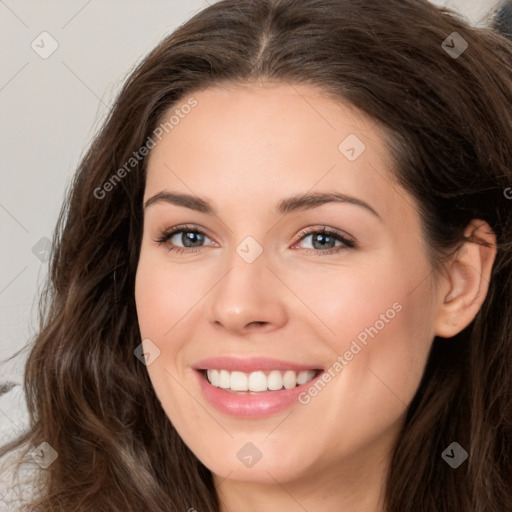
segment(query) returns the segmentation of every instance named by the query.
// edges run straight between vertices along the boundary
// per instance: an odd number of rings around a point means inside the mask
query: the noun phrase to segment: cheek
[[[172,376],[181,380],[181,376],[177,375],[176,360],[180,353],[180,348],[178,332],[180,325],[179,320],[186,312],[181,310],[187,302],[184,298],[185,288],[173,277],[167,275],[165,266],[157,262],[152,252],[142,249],[137,270],[135,284],[135,298],[138,322],[141,336],[144,344],[148,344],[149,349],[144,347],[145,352],[153,351],[157,356],[152,363],[147,365],[147,370],[155,391],[160,400],[163,398],[162,394],[174,382]]]
[[[338,268],[329,273],[317,274],[314,279],[301,276],[296,282],[295,290],[313,313],[309,316],[314,324],[319,326],[317,332],[333,350],[332,363],[333,373],[344,375],[343,379],[360,399],[360,404],[378,406],[380,400],[394,402],[400,407],[411,400],[421,379],[433,338],[432,323],[433,313],[432,292],[429,279],[424,279],[430,272],[428,264],[417,257],[415,266],[396,258],[383,258],[378,265],[369,266],[363,270],[351,268]],[[343,369],[334,363],[339,360],[338,356],[342,356]]]
[[[201,286],[197,279],[193,279],[177,266],[165,264],[165,250],[162,248],[162,254],[158,254],[160,251],[142,249],[137,270],[135,284],[135,299],[139,324],[142,336],[163,340],[170,338],[174,327],[198,299]]]
[[[142,247],[135,282],[135,298],[139,328],[142,339],[150,339],[158,348],[159,354],[153,365],[148,365],[147,369],[157,395],[172,407],[174,403],[162,396],[166,390],[173,389],[177,396],[182,392],[178,382],[187,382],[191,379],[189,366],[190,358],[189,342],[198,324],[197,320],[202,313],[201,299],[205,297],[217,277],[186,265],[181,265],[167,261],[166,249],[158,250]]]
[[[326,333],[327,339],[345,338],[355,335],[379,320],[381,314],[385,314],[397,301],[403,304],[415,299],[417,294],[412,292],[432,272],[419,237],[411,239],[410,232],[415,233],[417,229],[406,215],[401,215],[406,219],[400,229],[380,238],[376,235],[366,247],[347,251],[336,256],[318,256],[318,263],[313,259],[306,262],[296,262],[291,270],[285,270],[296,294],[319,320],[320,332]]]
[[[425,312],[421,304],[425,297],[425,290],[418,286],[421,282],[421,275],[428,275],[428,271],[422,272],[418,267],[410,270],[411,265],[389,257],[385,258],[379,257],[366,264],[356,267],[348,263],[344,266],[320,268],[312,273],[311,269],[300,269],[292,272],[288,270],[286,279],[293,284],[293,291],[301,301],[301,307],[309,310],[308,318],[318,326],[318,333],[327,341],[339,343],[339,348],[343,348],[343,340],[349,340],[361,333],[360,339],[364,340],[365,329],[375,325],[380,332],[391,323],[400,323],[407,314],[416,316],[417,310]]]
[[[388,429],[401,419],[418,388],[424,370],[432,340],[430,328],[429,285],[427,280],[418,286],[416,270],[407,273],[398,267],[388,266],[374,273],[366,272],[362,273],[348,272],[336,278],[317,280],[314,293],[311,289],[308,298],[316,307],[315,312],[329,328],[321,332],[329,332],[323,338],[333,350],[333,357],[329,367],[332,378],[322,391],[310,390],[310,395],[302,397],[304,404],[314,412],[311,416],[321,416],[326,425],[337,426],[340,437],[332,440],[332,453],[355,450],[365,440],[371,439]],[[326,430],[325,439],[330,438]],[[310,428],[318,430],[318,425]]]
[[[162,264],[162,257],[152,251],[142,249],[137,270],[135,284],[135,297],[139,327],[142,340],[148,339],[158,347],[159,353],[152,363],[146,367],[155,392],[162,404],[169,418],[172,418],[174,424],[184,429],[183,419],[197,416],[198,412],[194,407],[187,390],[181,383],[189,382],[188,370],[181,362],[182,354],[187,338],[181,330],[187,326],[187,312],[198,299],[197,282],[192,283],[178,268]]]

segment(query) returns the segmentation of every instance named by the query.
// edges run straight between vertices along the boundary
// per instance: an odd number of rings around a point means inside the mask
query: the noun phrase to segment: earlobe
[[[470,324],[480,309],[488,292],[491,275],[496,253],[496,236],[486,221],[474,218],[463,233],[466,240],[447,265],[443,277],[443,286],[439,287],[440,292],[438,310],[435,325],[435,335],[447,338],[454,336]]]

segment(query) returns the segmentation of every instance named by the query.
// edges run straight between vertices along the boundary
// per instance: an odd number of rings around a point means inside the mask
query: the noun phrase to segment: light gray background
[[[136,63],[165,36],[213,0],[156,0],[146,2],[133,0],[68,0],[52,1],[0,0],[0,134],[1,154],[0,223],[2,242],[0,277],[0,363],[16,352],[32,337],[37,325],[37,294],[47,273],[43,238],[51,238],[66,188],[81,156],[104,117],[122,82]],[[0,397],[0,443],[15,432],[27,419],[20,390],[18,386]],[[459,10],[474,24],[484,25],[489,11],[500,2],[496,0],[431,0],[438,5],[446,5]],[[24,354],[0,366],[0,382],[22,383]],[[41,40],[40,33],[47,31],[58,44],[57,50],[45,60],[30,46],[34,40],[41,52],[49,50],[50,39]],[[33,246],[41,246],[37,254],[33,254]]]

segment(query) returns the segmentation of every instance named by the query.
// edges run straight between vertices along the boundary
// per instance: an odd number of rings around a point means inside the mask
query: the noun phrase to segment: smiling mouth
[[[212,386],[221,388],[228,392],[240,394],[255,394],[264,392],[285,390],[294,388],[305,384],[317,377],[323,370],[321,369],[314,369],[298,371],[290,370],[271,370],[269,371],[259,370],[252,372],[230,371],[223,369],[206,369],[201,371],[201,374]]]

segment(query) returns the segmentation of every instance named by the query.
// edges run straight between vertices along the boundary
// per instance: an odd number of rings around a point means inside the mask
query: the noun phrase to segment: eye
[[[181,226],[177,226],[167,231],[163,232],[161,236],[154,241],[161,245],[170,242],[169,252],[174,251],[178,254],[197,252],[197,248],[201,247],[201,243],[204,242],[205,238],[209,238],[197,225],[183,225]],[[175,245],[178,242],[184,243],[184,247],[180,247]]]
[[[322,255],[337,253],[347,249],[353,249],[357,247],[356,241],[350,239],[334,229],[325,226],[321,228],[316,227],[308,228],[301,232],[299,242],[311,237],[312,237],[311,242],[313,249],[305,249],[310,253]],[[336,241],[341,244],[336,247],[335,245]]]
[[[316,227],[303,230],[300,234],[300,242],[312,236],[312,249],[305,249],[308,251],[318,255],[337,253],[347,249],[352,249],[357,247],[356,241],[348,238],[336,230],[325,226],[321,228]],[[198,252],[198,248],[200,248],[206,239],[211,240],[197,225],[182,225],[171,228],[170,230],[164,231],[160,237],[154,241],[160,244],[169,244],[168,248],[169,252],[174,251],[178,254]],[[182,243],[183,247],[177,246],[176,243]],[[340,243],[336,248],[336,242]],[[297,242],[293,247],[297,247]]]

